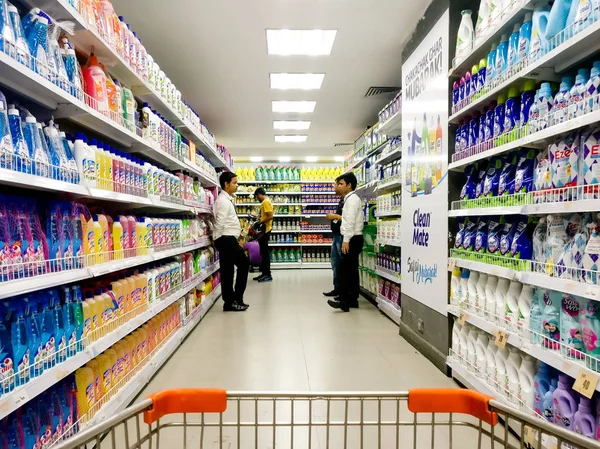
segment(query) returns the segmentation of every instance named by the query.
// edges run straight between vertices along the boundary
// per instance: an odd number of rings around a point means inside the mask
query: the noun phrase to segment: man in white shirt
[[[357,179],[353,173],[345,173],[338,178],[338,188],[344,199],[342,214],[341,232],[342,238],[342,254],[340,262],[340,296],[327,302],[333,308],[340,309],[345,312],[349,312],[350,307],[358,308],[358,300],[360,291],[359,274],[359,257],[364,244],[363,235],[364,221],[363,202],[354,191],[357,185]]]
[[[222,191],[218,196],[214,206],[214,214],[215,218],[214,233],[215,244],[220,256],[221,285],[224,304],[223,310],[238,312],[247,310],[248,305],[243,303],[243,296],[246,288],[249,268],[249,260],[238,241],[241,231],[240,223],[235,208],[234,201],[232,195],[238,190],[237,175],[231,172],[223,172],[219,179]],[[234,290],[233,284],[234,278],[234,266],[237,267],[237,277]]]

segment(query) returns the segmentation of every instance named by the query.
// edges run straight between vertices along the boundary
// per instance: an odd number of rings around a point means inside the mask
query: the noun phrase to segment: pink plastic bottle
[[[90,106],[103,113],[108,113],[108,100],[106,84],[106,75],[100,66],[97,57],[93,54],[89,58],[88,66],[83,71],[84,80],[86,93],[93,99]]]
[[[131,257],[131,236],[128,217],[121,215],[118,218],[120,224],[122,228],[123,236],[122,250],[125,258]]]
[[[133,257],[137,255],[137,240],[136,233],[137,221],[135,217],[133,216],[128,216],[127,218],[129,222],[130,235],[130,239],[131,257]]]

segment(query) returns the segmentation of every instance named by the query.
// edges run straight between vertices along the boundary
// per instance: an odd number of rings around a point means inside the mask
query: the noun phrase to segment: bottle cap
[[[531,22],[532,18],[532,14],[529,12],[525,14],[524,22],[523,23]]]
[[[493,43],[491,47],[491,49],[490,53],[495,51],[497,48],[497,44],[495,43]]]
[[[467,15],[468,13],[468,15],[472,14],[472,10],[468,9],[466,9],[461,12],[462,15]]]
[[[482,68],[486,68],[487,66],[487,60],[484,58],[482,58],[479,62],[479,66],[480,70]]]
[[[516,87],[511,87],[509,90],[508,94],[508,98],[514,98],[519,96],[520,94],[520,92],[518,88]]]
[[[82,142],[85,138],[84,134],[80,132],[77,132],[75,138],[77,140],[82,140]]]
[[[535,80],[531,79],[527,79],[524,86],[524,90],[525,92],[530,91],[535,91],[536,89],[536,84]]]
[[[593,67],[592,66],[590,77],[596,77],[600,75],[600,61],[595,61]]]
[[[37,123],[37,122],[34,116],[32,116],[28,115],[26,118],[26,123]]]
[[[513,35],[515,32],[518,33],[520,32],[520,27],[521,25],[517,23],[516,23],[513,28]]]
[[[508,35],[506,34],[502,34],[501,38],[500,43],[507,42],[508,40]]]
[[[586,83],[589,78],[590,74],[590,72],[587,68],[583,68],[578,70],[578,73],[576,78],[576,82],[579,83]]]
[[[473,74],[477,74],[479,70],[479,66],[476,64],[472,66],[471,73]]]
[[[504,94],[500,94],[498,97],[497,101],[497,105],[501,105],[505,104],[506,100],[506,98]]]

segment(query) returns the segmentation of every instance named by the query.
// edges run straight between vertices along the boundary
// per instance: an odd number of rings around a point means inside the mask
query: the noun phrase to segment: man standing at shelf
[[[345,312],[349,312],[350,307],[358,308],[359,288],[359,258],[364,243],[363,236],[364,220],[363,203],[356,193],[357,179],[353,173],[345,173],[338,178],[339,191],[344,199],[341,228],[342,242],[340,265],[340,290],[338,298],[327,301],[332,308],[340,309]]]
[[[271,282],[273,279],[271,274],[269,242],[272,226],[274,214],[274,210],[271,200],[266,196],[266,192],[264,188],[260,187],[255,190],[254,196],[260,203],[260,223],[265,225],[265,232],[258,240],[261,258],[261,275],[253,279],[259,282]]]
[[[341,250],[342,246],[341,224],[342,218],[342,211],[344,203],[344,197],[342,196],[339,202],[335,213],[326,214],[326,219],[331,222],[331,228],[333,240],[331,250],[331,263],[333,274],[333,282],[334,290],[322,294],[327,297],[338,297],[341,291],[339,283],[341,277],[340,272],[340,261],[342,254]],[[341,196],[338,184],[340,177],[337,177],[334,183],[334,190],[336,195]]]
[[[238,239],[241,233],[240,221],[236,213],[234,202],[232,195],[238,190],[237,174],[226,171],[220,175],[219,180],[222,191],[218,196],[214,206],[215,223],[214,228],[215,245],[220,254],[220,262],[222,293],[224,304],[223,311],[239,312],[247,310],[249,306],[242,301],[246,287],[249,268],[249,260],[239,243]],[[237,277],[234,290],[234,267],[237,267]]]

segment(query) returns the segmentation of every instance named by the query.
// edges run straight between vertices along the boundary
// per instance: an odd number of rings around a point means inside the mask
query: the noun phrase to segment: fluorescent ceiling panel
[[[278,113],[310,113],[314,112],[316,105],[316,101],[272,101],[272,111]]]
[[[337,30],[322,30],[318,29],[310,30],[303,30],[271,29],[266,31],[268,55],[304,55],[311,56],[330,55],[335,39]]]
[[[334,160],[337,162],[343,162],[344,160],[344,156],[335,156]]]
[[[280,143],[299,143],[304,142],[308,139],[306,135],[275,135],[275,142]]]
[[[261,162],[263,161],[263,157],[257,156],[253,156],[251,157],[250,158],[251,162]]]
[[[318,161],[318,157],[316,156],[307,156],[306,159],[307,162],[316,162]]]
[[[296,89],[301,90],[313,90],[321,88],[325,74],[305,73],[270,73],[270,85],[271,89],[286,90]]]
[[[273,121],[273,128],[277,130],[308,130],[312,121],[303,121],[281,120],[277,121]]]
[[[281,156],[280,158],[279,156],[279,161],[282,162],[289,162],[291,161],[291,157],[287,156]]]

